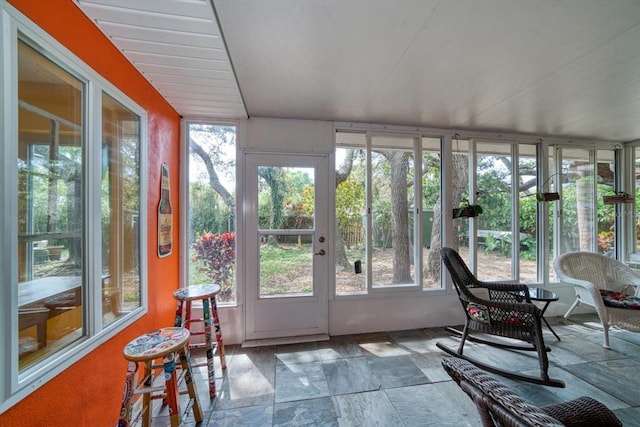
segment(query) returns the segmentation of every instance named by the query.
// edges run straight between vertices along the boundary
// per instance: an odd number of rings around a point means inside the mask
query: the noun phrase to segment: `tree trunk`
[[[576,181],[576,197],[578,224],[579,251],[592,251],[592,237],[595,232],[594,215],[594,201],[593,178],[589,177],[584,177]]]
[[[347,271],[352,269],[352,266],[348,259],[346,252],[345,243],[342,238],[340,230],[339,225],[336,220],[335,229],[335,250],[336,264],[336,268],[342,271]]]
[[[441,261],[440,255],[441,241],[441,226],[442,222],[441,195],[433,208],[434,212],[430,249],[423,274],[425,278],[439,282]],[[468,155],[454,154],[452,161],[453,170],[452,177],[452,185],[451,189],[453,198],[452,202],[454,207],[458,206],[463,196],[463,192],[468,182]],[[456,239],[453,243],[456,249],[458,243]]]
[[[284,217],[283,213],[284,205],[284,195],[285,191],[284,187],[284,183],[281,178],[278,167],[261,167],[258,171],[259,176],[262,177],[269,186],[271,191],[271,218],[269,226],[272,229],[279,229],[283,227],[284,223]],[[266,242],[270,245],[277,245],[277,241],[274,235],[269,235]]]
[[[412,283],[410,267],[411,262],[410,257],[410,245],[408,221],[408,215],[409,215],[407,182],[409,165],[409,154],[405,152],[393,152],[387,157],[390,161],[391,171],[392,225],[393,259],[393,284]]]

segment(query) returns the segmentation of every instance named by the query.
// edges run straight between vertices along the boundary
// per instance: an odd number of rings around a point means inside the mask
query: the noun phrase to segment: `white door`
[[[328,332],[328,253],[330,246],[327,233],[328,211],[328,157],[321,155],[245,154],[245,194],[246,254],[246,306],[245,339],[252,340],[323,334]]]

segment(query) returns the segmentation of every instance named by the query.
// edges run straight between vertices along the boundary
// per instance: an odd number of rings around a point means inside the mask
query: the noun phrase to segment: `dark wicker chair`
[[[541,326],[542,313],[540,309],[531,302],[528,292],[528,287],[524,284],[495,283],[480,281],[473,275],[457,252],[449,247],[441,248],[441,256],[455,286],[466,317],[463,332],[452,328],[446,329],[460,336],[461,340],[457,351],[452,349],[441,343],[437,343],[438,347],[452,356],[463,358],[484,370],[511,378],[556,387],[565,387],[565,382],[550,378],[548,374],[548,364],[547,351],[551,350],[545,346]],[[539,377],[517,373],[486,364],[463,354],[464,346],[467,339],[503,348],[515,350],[536,351],[538,356],[540,371]],[[483,339],[469,334],[473,332],[514,339],[528,343],[521,345]]]
[[[587,426],[610,427],[623,425],[617,417],[605,405],[594,399],[586,396],[579,397],[567,402],[539,407],[530,404],[517,395],[511,390],[476,367],[463,359],[449,357],[442,360],[443,368],[468,396],[472,399],[478,411],[484,427],[508,426],[518,427],[543,426],[559,426],[580,427]]]

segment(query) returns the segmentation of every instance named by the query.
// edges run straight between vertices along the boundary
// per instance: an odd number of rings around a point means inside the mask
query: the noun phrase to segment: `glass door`
[[[326,156],[310,155],[284,155],[246,154],[246,187],[245,216],[247,232],[246,249],[246,325],[245,338],[249,340],[326,334],[328,330],[327,300],[328,296],[328,251],[332,246],[327,237],[328,197],[328,160]]]

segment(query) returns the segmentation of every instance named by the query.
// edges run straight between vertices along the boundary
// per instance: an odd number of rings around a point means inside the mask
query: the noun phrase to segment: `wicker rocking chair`
[[[640,277],[624,264],[614,259],[596,253],[586,252],[567,252],[554,260],[554,267],[557,277],[561,282],[574,285],[576,295],[576,299],[564,316],[566,320],[573,310],[581,303],[595,308],[603,327],[604,333],[603,347],[609,349],[609,330],[611,326],[616,326],[632,331],[640,331]]]
[[[565,387],[565,382],[550,378],[548,374],[548,362],[547,353],[551,349],[545,346],[541,326],[541,310],[531,302],[526,284],[495,283],[480,281],[474,276],[456,251],[446,247],[441,249],[441,256],[455,286],[466,317],[463,332],[452,328],[447,328],[448,331],[460,336],[461,340],[458,349],[454,350],[441,343],[437,343],[438,347],[449,354],[466,360],[484,370],[513,379],[555,387]],[[470,340],[502,348],[514,350],[536,351],[539,359],[540,375],[539,377],[509,371],[489,365],[463,354],[464,346],[467,340]],[[469,334],[473,332],[520,340],[526,343],[522,345],[483,339]]]

